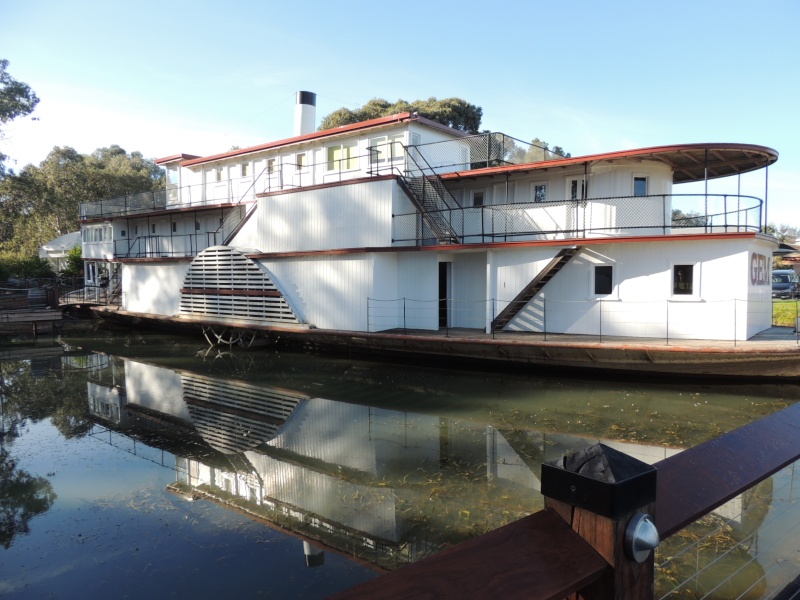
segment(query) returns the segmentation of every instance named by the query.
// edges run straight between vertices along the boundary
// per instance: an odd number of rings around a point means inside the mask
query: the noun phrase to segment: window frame
[[[631,193],[632,197],[645,197],[649,195],[649,176],[640,174],[633,174],[632,179],[632,189]],[[637,193],[636,185],[637,181],[644,181],[644,194]]]
[[[359,166],[358,155],[358,142],[342,142],[340,143],[331,145],[326,147],[326,172],[353,171],[358,170]],[[339,158],[332,157],[331,152],[340,151]],[[346,151],[349,151],[345,156]]]
[[[547,202],[548,190],[548,182],[544,181],[538,182],[531,182],[531,201],[534,203],[542,203]],[[537,188],[544,188],[544,194],[543,199],[537,201]]]
[[[700,274],[701,264],[697,262],[690,262],[674,261],[670,267],[670,297],[672,300],[685,301],[698,300],[700,297]],[[689,292],[676,292],[676,281],[678,272],[676,268],[687,267],[691,268],[691,288]]]
[[[612,297],[616,298],[617,294],[616,293],[617,288],[615,278],[615,265],[607,263],[596,263],[591,270],[591,283],[592,297],[597,298],[607,298]],[[598,276],[598,269],[610,269],[610,277],[607,279],[610,286],[608,292],[598,291],[598,284],[601,280]]]
[[[475,208],[479,208],[487,205],[486,190],[482,188],[478,189],[470,190],[470,206]],[[480,203],[476,203],[476,197],[480,195]]]

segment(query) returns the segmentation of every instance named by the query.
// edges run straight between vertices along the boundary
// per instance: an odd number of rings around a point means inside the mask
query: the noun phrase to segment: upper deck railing
[[[256,194],[338,182],[362,177],[395,174],[415,176],[419,174],[418,161],[408,160],[408,152],[423,155],[434,171],[445,172],[560,158],[559,153],[542,145],[529,144],[500,133],[487,133],[462,138],[407,147],[399,142],[385,142],[369,147],[364,154],[343,156],[339,154],[326,157],[323,161],[298,163],[296,158],[276,157],[265,162],[266,166],[255,175],[221,180],[149,192],[136,193],[114,198],[80,204],[80,220],[139,215],[176,208],[199,208],[210,205],[235,204],[254,199]]]
[[[439,220],[448,223],[451,230],[465,243],[535,240],[557,240],[595,236],[646,235],[665,235],[694,232],[707,233],[759,231],[763,201],[756,197],[721,194],[662,194],[646,196],[627,196],[475,206],[440,211]],[[393,243],[422,245],[436,243],[438,238],[418,212],[393,215]]]

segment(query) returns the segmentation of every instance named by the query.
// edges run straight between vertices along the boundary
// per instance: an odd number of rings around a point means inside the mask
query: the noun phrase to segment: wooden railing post
[[[658,534],[653,524],[656,498],[656,468],[602,444],[596,444],[584,450],[542,465],[542,489],[546,507],[556,512],[610,565],[602,578],[576,594],[577,598],[585,600],[649,600],[653,598],[654,568],[653,548],[658,545]]]

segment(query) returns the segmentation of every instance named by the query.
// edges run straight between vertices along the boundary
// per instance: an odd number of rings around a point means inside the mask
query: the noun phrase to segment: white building
[[[777,240],[762,233],[763,200],[740,195],[678,195],[677,184],[737,175],[770,166],[779,156],[770,148],[745,144],[684,144],[562,159],[501,134],[469,135],[408,112],[324,131],[313,131],[313,94],[300,92],[296,120],[303,128],[292,138],[206,157],[181,154],[157,160],[169,173],[166,191],[84,204],[80,207],[87,289],[98,298],[119,298],[119,314],[258,328],[289,325],[325,330],[376,332],[396,329],[437,330],[441,327],[622,336],[725,340],[744,340],[771,326],[770,264]]]

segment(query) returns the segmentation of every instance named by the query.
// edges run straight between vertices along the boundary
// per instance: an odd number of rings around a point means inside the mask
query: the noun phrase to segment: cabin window
[[[177,167],[169,167],[167,171],[168,183],[171,185],[178,185],[179,181],[179,173]]]
[[[175,233],[177,232],[177,223],[173,221],[171,225],[172,225],[172,232]]]
[[[613,290],[613,267],[609,265],[597,265],[594,269],[594,295],[610,295]]]
[[[402,143],[404,138],[402,133],[393,135],[377,137],[369,140],[368,145],[370,149],[370,164],[374,164],[397,161],[404,159],[404,151]]]
[[[221,182],[223,177],[223,171],[222,167],[219,167],[215,168],[215,181],[217,182]]]
[[[242,163],[241,166],[241,177],[245,177],[249,176],[250,172],[250,164],[248,163]]]
[[[327,147],[327,171],[352,170],[357,169],[357,147],[355,143],[348,143]]]
[[[533,202],[545,202],[547,198],[547,183],[533,183]]]
[[[125,238],[126,236],[126,230],[121,230],[120,235],[121,238]]]
[[[484,205],[485,201],[485,192],[482,190],[476,190],[478,191],[473,191],[472,196],[472,207],[480,207]]]
[[[694,278],[694,265],[682,265],[673,265],[673,295],[694,295],[694,290],[693,280]]]
[[[156,233],[156,226],[155,224],[151,224],[151,233],[154,234]]]
[[[200,229],[200,223],[197,219],[195,222],[195,231],[199,231]]]
[[[648,177],[640,177],[638,176],[633,178],[633,196],[648,196]]]
[[[568,199],[573,200],[583,199],[585,194],[585,183],[583,177],[578,178],[572,178],[567,180],[568,186]]]
[[[303,170],[306,166],[306,153],[299,153],[297,154],[296,155],[296,167],[298,171]]]
[[[139,230],[138,225],[135,225],[134,228],[134,235],[137,236],[138,236]]]
[[[267,164],[267,173],[271,175],[271,174],[275,173],[276,169],[276,160],[274,159],[268,159]]]

